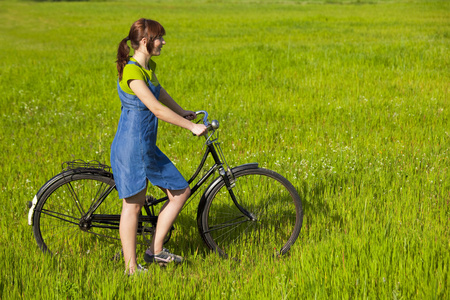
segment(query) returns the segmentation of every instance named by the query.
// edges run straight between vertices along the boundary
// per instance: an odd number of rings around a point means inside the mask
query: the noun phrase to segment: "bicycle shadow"
[[[306,239],[316,230],[315,227],[319,227],[319,230],[323,230],[324,224],[328,227],[334,227],[343,228],[344,222],[343,218],[339,214],[339,213],[331,209],[329,204],[326,199],[325,195],[338,195],[338,190],[339,186],[345,186],[345,182],[331,184],[331,186],[324,181],[316,182],[312,186],[307,184],[304,180],[301,184],[296,186],[296,188],[301,198],[303,207],[304,216],[302,230],[299,238]]]
[[[185,251],[189,249],[190,254],[201,255],[205,257],[213,253],[200,236],[197,223],[197,217],[192,214],[190,215],[184,214],[180,214],[177,219],[175,227],[179,229],[174,234],[173,244],[170,246],[180,247],[180,245],[184,245],[178,250]],[[286,220],[292,220],[291,225],[287,228],[293,228],[296,217],[296,213],[293,202],[290,206],[283,203],[288,203],[290,197],[287,195],[285,199],[279,199],[278,204],[283,204],[283,205],[277,205],[276,212],[275,214],[273,210],[271,214],[264,213],[264,219],[267,220],[268,227],[262,230],[270,230],[267,228],[281,228],[286,225]],[[216,203],[214,206],[214,210],[218,215],[225,216],[225,220],[228,220],[229,216],[235,217],[242,214],[236,207],[233,202]],[[292,233],[290,230],[276,230],[277,234],[282,240],[287,241]],[[240,231],[236,229],[236,233],[232,233],[233,229],[226,232],[229,240],[237,239],[240,235]],[[262,201],[262,203],[272,203],[272,195],[268,195],[267,199]],[[252,208],[258,210],[262,208],[258,205]],[[242,224],[244,227],[248,225]]]
[[[325,237],[327,230],[333,228],[344,228],[344,221],[337,211],[330,208],[329,200],[331,195],[339,197],[339,186],[346,186],[346,182],[333,182],[329,183],[325,181],[316,182],[312,185],[308,185],[308,183],[303,181],[295,187],[301,199],[303,212],[304,214],[302,228],[298,239],[295,244],[299,243],[303,240],[316,239],[318,235],[321,240]],[[210,250],[201,237],[198,230],[196,210],[188,213],[181,213],[178,217],[174,225],[175,229],[167,246],[178,253],[184,253],[190,256],[198,256],[205,258],[215,253]],[[284,212],[287,218],[289,212]],[[228,209],[225,204],[223,210]],[[273,219],[277,219],[276,215]]]
[[[175,229],[172,234],[171,240],[168,242],[171,248],[177,248],[180,252],[184,252],[190,255],[199,255],[204,256],[211,253],[209,249],[201,237],[199,231],[197,223],[197,219],[196,215],[192,214],[185,214],[181,213],[177,218],[174,224]]]

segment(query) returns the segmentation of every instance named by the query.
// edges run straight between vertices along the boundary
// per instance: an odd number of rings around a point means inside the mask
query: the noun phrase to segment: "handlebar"
[[[195,112],[197,116],[198,115],[202,114],[204,115],[203,120],[204,125],[207,126],[209,125],[208,118],[208,113],[204,110],[200,110]]]
[[[208,128],[209,132],[211,130],[215,130],[219,128],[219,122],[216,120],[212,120],[211,123],[208,121],[208,113],[204,110],[198,110],[200,111],[195,111],[196,115],[203,114],[203,121],[204,125]]]

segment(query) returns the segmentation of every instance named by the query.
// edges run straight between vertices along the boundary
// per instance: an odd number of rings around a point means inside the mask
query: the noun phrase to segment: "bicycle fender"
[[[57,181],[64,176],[63,174],[68,172],[63,172],[56,175],[46,182],[38,191],[35,195],[29,206],[28,219],[28,225],[33,225],[33,219],[35,208],[38,202],[45,191],[53,184]]]
[[[198,205],[197,220],[200,220],[202,212],[203,212],[206,201],[212,191],[223,179],[220,175],[209,185],[203,194]],[[245,164],[232,168],[231,171],[233,174],[241,171],[247,169],[255,169],[259,168],[259,164],[257,163],[247,163],[249,164]]]
[[[37,194],[36,194],[33,199],[29,208],[28,217],[28,225],[33,225],[33,221],[34,211],[38,201]]]

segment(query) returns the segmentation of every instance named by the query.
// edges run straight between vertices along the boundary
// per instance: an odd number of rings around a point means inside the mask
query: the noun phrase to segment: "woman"
[[[119,43],[117,58],[117,66],[119,79],[117,87],[122,106],[122,110],[117,131],[111,147],[111,164],[119,196],[123,200],[123,204],[119,229],[123,250],[126,272],[132,274],[142,267],[136,263],[136,237],[139,213],[145,201],[145,197],[148,181],[153,185],[157,186],[167,194],[169,199],[161,209],[156,228],[150,248],[146,251],[145,258],[147,262],[157,262],[161,264],[169,262],[181,262],[182,258],[163,248],[163,241],[165,237],[190,194],[190,189],[187,182],[171,162],[156,146],[158,119],[187,129],[196,135],[204,135],[208,129],[202,124],[196,124],[189,121],[196,118],[196,113],[182,109],[161,86],[154,72],[157,65],[150,58],[161,54],[162,47],[166,44],[164,38],[165,30],[158,22],[143,18],[136,21],[130,28],[129,35]],[[130,51],[128,40],[134,50],[133,56],[129,57]]]

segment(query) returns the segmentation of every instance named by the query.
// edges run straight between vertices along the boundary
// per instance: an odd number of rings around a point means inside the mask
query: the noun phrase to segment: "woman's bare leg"
[[[125,199],[123,199],[123,204],[119,228],[120,235],[125,264],[126,271],[129,274],[133,274],[135,271],[137,266],[136,255],[136,239],[138,222],[139,214],[143,205],[145,202],[145,197],[147,188],[146,188],[140,192],[136,195]]]
[[[163,243],[166,236],[186,201],[190,195],[190,189],[188,186],[186,189],[180,190],[172,190],[162,189],[168,196],[169,199],[162,207],[158,216],[158,220],[155,233],[153,239],[150,249],[153,253],[159,253],[163,248]]]

